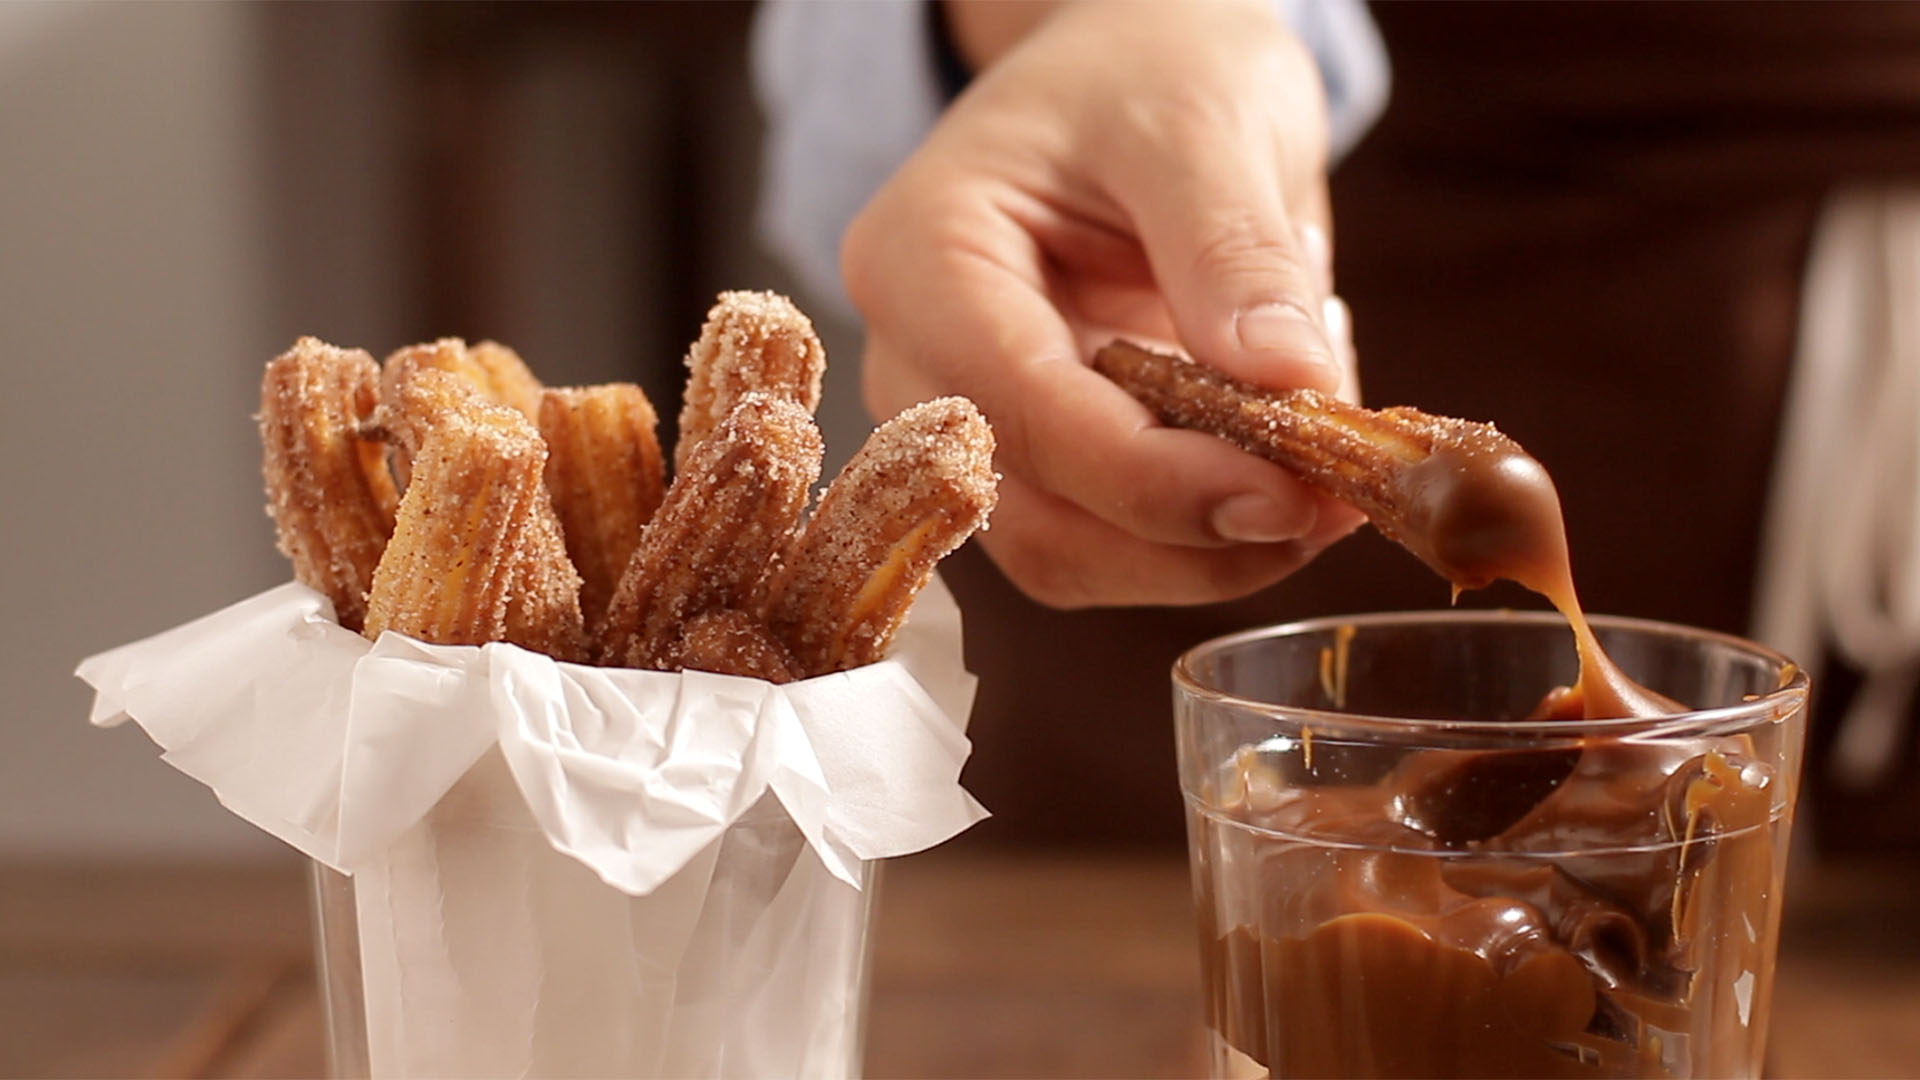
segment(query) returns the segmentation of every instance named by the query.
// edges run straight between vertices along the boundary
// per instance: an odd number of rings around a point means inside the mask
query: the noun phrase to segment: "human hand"
[[[1142,407],[1086,365],[1092,350],[1115,336],[1167,343],[1244,380],[1278,388],[1305,386],[1352,395],[1357,391],[1343,310],[1330,296],[1325,109],[1314,61],[1263,2],[1075,4],[1053,12],[986,69],[850,226],[841,251],[847,290],[866,318],[865,401],[877,416],[947,392],[971,396],[996,428],[1002,477],[1000,505],[980,542],[1016,587],[1049,606],[1208,602],[1248,594],[1283,578],[1361,522],[1355,510],[1314,493],[1287,472],[1207,435],[1160,426]]]

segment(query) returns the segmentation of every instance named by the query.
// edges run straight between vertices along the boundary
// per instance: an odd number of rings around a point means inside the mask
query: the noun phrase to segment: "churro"
[[[444,338],[432,342],[410,346],[397,351],[388,357],[383,375],[382,397],[391,397],[395,386],[421,367],[434,368],[460,376],[490,401],[512,408],[533,422],[538,422],[543,385],[514,350],[490,340],[469,346],[460,338]]]
[[[492,340],[483,340],[467,349],[467,362],[479,372],[484,390],[490,399],[513,408],[537,424],[543,386],[516,351]]]
[[[810,322],[789,299],[774,293],[734,291],[720,294],[686,360],[690,374],[678,423],[675,469],[684,469],[700,442],[708,436],[746,392],[759,392],[789,398],[810,414],[818,407],[826,356]]]
[[[1363,511],[1380,532],[1407,549],[1460,589],[1482,587],[1496,578],[1508,578],[1553,597],[1563,590],[1565,540],[1557,498],[1544,468],[1493,426],[1401,407],[1372,410],[1308,389],[1277,391],[1253,386],[1196,363],[1117,340],[1094,355],[1094,367],[1145,405],[1165,423],[1212,433],[1290,470],[1308,484]]]
[[[539,413],[540,432],[549,447],[545,478],[565,539],[566,550],[582,579],[581,604],[589,623],[598,623],[640,539],[643,527],[659,506],[665,489],[664,464],[656,433],[657,416],[641,388],[623,383],[581,388],[549,388],[544,392]]]
[[[811,489],[820,478],[823,443],[811,415],[819,399],[825,354],[807,319],[786,299],[770,293],[722,293],[686,361],[691,371],[673,483],[668,486],[652,403],[631,383],[545,389],[510,348],[448,338],[396,350],[384,364],[305,338],[266,369],[261,418],[270,509],[298,578],[328,593],[342,624],[373,638],[389,630],[441,645],[508,641],[559,659],[665,670],[707,670],[785,682],[880,660],[935,563],[983,525],[994,499],[992,434],[973,405],[955,397],[917,406],[879,428],[826,491],[810,523],[802,527]]]
[[[760,593],[762,578],[788,543],[820,471],[822,439],[806,409],[788,399],[748,392],[708,438],[702,440],[673,481],[624,572],[596,636],[601,662],[636,667],[661,667],[684,622],[712,609],[750,609]]]
[[[341,626],[359,630],[366,616],[367,597],[381,554],[393,530],[398,497],[382,443],[362,437],[358,431],[375,407],[380,369],[365,351],[338,349],[308,336],[266,366],[259,417],[269,514],[275,522],[279,549],[291,560],[296,579],[330,598]]]
[[[392,563],[391,584],[380,623],[369,617],[369,637],[389,628],[444,645],[503,640],[565,660],[585,660],[589,652],[579,603],[580,579],[567,556],[559,522],[543,483],[524,491],[523,461],[545,462],[545,448],[529,421],[514,409],[489,399],[466,373],[420,365],[392,385],[393,396],[382,403],[369,427],[388,436],[414,463],[400,510],[401,522],[381,569]],[[448,596],[436,602],[435,567],[461,575],[444,586]],[[422,455],[437,456],[429,469]]]
[[[769,588],[768,623],[796,660],[800,672],[807,677],[875,662],[884,654],[915,596],[930,578],[935,564],[985,524],[996,498],[992,432],[976,408],[964,398],[948,397],[913,406],[878,428],[832,482]]]
[[[380,396],[383,403],[396,400],[418,371],[433,370],[455,376],[468,388],[490,402],[511,408],[537,424],[542,386],[513,351],[490,341],[470,348],[461,338],[445,338],[405,347],[389,355],[382,369]],[[402,487],[407,484],[411,465],[411,448],[419,439],[392,432],[403,437],[388,440],[394,443],[391,466]],[[389,415],[386,422],[398,419]]]
[[[582,604],[583,581],[568,553],[560,521],[547,490],[534,492],[525,543],[514,567],[503,640],[559,660],[584,663],[592,660]]]
[[[536,497],[545,497],[541,476],[545,454],[536,430],[518,413],[470,394],[462,407],[435,411],[429,420],[404,427],[414,435],[412,476],[399,506],[396,528],[374,576],[365,630],[369,638],[389,629],[433,644],[477,644],[506,639],[515,577],[538,546]],[[418,400],[458,399],[453,375],[425,370],[406,383]],[[398,415],[419,416],[405,398],[382,407]]]
[[[662,667],[671,670],[696,670],[758,678],[774,683],[787,683],[796,678],[793,660],[775,638],[762,620],[746,612],[735,609],[718,609],[695,616],[683,626],[676,640],[664,653]]]

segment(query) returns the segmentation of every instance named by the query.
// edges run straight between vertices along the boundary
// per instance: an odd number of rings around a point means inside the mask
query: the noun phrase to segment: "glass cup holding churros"
[[[882,422],[816,498],[825,446],[814,419],[826,356],[806,316],[774,293],[722,293],[692,349],[676,448],[660,446],[653,405],[634,384],[550,388],[508,347],[449,338],[404,348],[385,359],[304,337],[265,367],[259,418],[269,512],[297,581],[81,665],[98,692],[96,723],[133,719],[236,812],[311,856],[334,1069],[342,1075],[850,1076],[858,1074],[870,884],[877,860],[933,846],[985,815],[958,785],[973,685],[962,667],[957,611],[934,579],[936,564],[984,524],[996,498],[992,430],[969,400],[946,396]]]

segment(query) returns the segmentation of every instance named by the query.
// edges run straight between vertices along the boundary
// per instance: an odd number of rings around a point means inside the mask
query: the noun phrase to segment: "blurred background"
[[[867,430],[856,384],[859,333],[786,277],[753,242],[760,127],[746,79],[747,4],[42,4],[0,3],[0,437],[0,603],[9,614],[0,659],[0,1075],[311,1075],[318,1027],[293,858],[165,764],[138,729],[90,730],[76,662],[287,580],[263,507],[253,415],[261,365],[303,333],[375,353],[447,334],[508,342],[549,382],[640,381],[671,427],[685,348],[721,288],[779,288],[814,315],[832,359],[822,412],[832,468]],[[1558,476],[1588,607],[1744,632],[1805,254],[1834,179],[1920,176],[1920,5],[1523,5],[1376,5],[1396,73],[1390,112],[1335,177],[1340,289],[1353,307],[1369,398],[1498,421]],[[1209,611],[1036,612],[972,552],[946,571],[967,604],[1022,633],[969,637],[970,662],[983,671],[1070,670],[1082,679],[1001,678],[983,684],[970,785],[998,815],[967,842],[1023,849],[998,861],[902,866],[882,930],[874,1052],[883,1064],[946,1054],[947,1075],[1140,1075],[1142,1061],[1195,1062],[1197,1017],[1164,670],[1178,647],[1257,622],[1354,610],[1443,606],[1446,590],[1418,563],[1366,532],[1272,594]],[[1824,768],[1832,729],[1815,730],[1802,905],[1778,1008],[1806,1033],[1774,1062],[1775,1075],[1817,1075],[1822,1045],[1859,1047],[1853,1075],[1912,1075],[1920,1057],[1907,1023],[1920,1000],[1914,851],[1920,850],[1920,742],[1907,722],[1872,785],[1835,785]],[[104,1019],[131,1049],[82,1054]],[[1534,597],[1495,588],[1469,604],[1535,606]],[[990,1050],[956,1014],[1005,1034]],[[1836,668],[1829,699],[1855,689]]]

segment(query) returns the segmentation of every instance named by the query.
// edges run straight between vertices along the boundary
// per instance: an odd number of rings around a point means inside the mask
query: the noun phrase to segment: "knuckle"
[[[1208,155],[1217,154],[1223,138],[1233,140],[1227,145],[1245,145],[1241,138],[1252,123],[1247,106],[1215,88],[1183,85],[1152,94],[1132,95],[1117,104],[1102,140],[1105,152],[1161,168],[1166,160],[1207,160]]]
[[[1207,88],[1189,86],[1175,89],[1143,102],[1137,107],[1135,118],[1158,142],[1185,148],[1208,144],[1222,131],[1231,131],[1241,126],[1244,108],[1230,98]]]
[[[1309,279],[1307,269],[1290,241],[1272,223],[1248,211],[1221,211],[1202,224],[1202,237],[1194,251],[1192,271],[1216,283],[1239,281],[1291,290],[1303,290]]]
[[[924,284],[939,260],[971,252],[978,246],[978,207],[966,192],[927,181],[921,174],[927,171],[910,162],[857,212],[841,235],[838,257],[843,287],[854,306],[871,320],[905,284]]]

